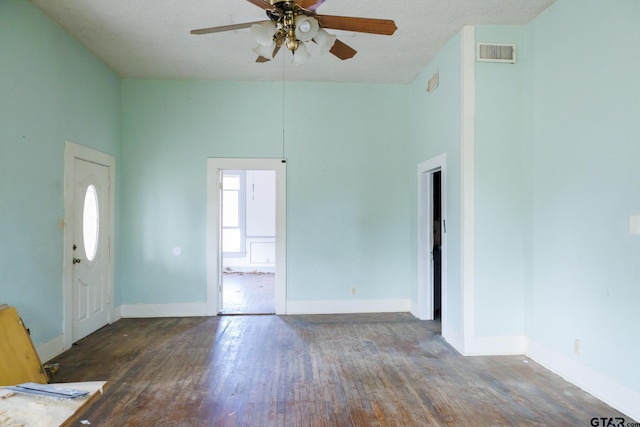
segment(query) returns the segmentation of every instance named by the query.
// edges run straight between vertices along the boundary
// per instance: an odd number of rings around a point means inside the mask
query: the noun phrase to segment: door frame
[[[275,282],[275,314],[286,314],[286,161],[281,159],[231,158],[207,158],[207,290],[206,315],[215,316],[219,314],[219,297],[222,284],[222,252],[220,234],[221,224],[220,220],[221,204],[221,194],[220,173],[224,170],[274,170],[276,174],[276,241]]]
[[[74,163],[76,159],[95,163],[109,168],[109,184],[107,201],[108,219],[107,229],[108,249],[109,253],[107,286],[108,290],[108,322],[112,323],[115,319],[114,294],[114,261],[115,209],[115,157],[66,140],[64,158],[64,193],[63,248],[63,349],[65,350],[71,347],[73,343],[73,256],[75,209],[75,167]]]
[[[447,216],[446,209],[447,204],[446,185],[447,180],[446,167],[446,154],[442,154],[417,165],[418,208],[417,219],[417,287],[416,316],[422,320],[434,320],[434,292],[433,259],[430,255],[433,245],[433,174],[441,171],[441,245],[442,249],[441,270],[441,317],[443,331],[447,322],[447,243],[446,220]]]

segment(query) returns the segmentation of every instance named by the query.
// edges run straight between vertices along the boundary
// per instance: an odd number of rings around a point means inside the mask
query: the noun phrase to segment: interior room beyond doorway
[[[222,174],[222,190],[221,245],[223,250],[222,265],[222,291],[220,309],[220,314],[275,314],[275,265],[276,243],[276,176],[274,170],[224,170]]]

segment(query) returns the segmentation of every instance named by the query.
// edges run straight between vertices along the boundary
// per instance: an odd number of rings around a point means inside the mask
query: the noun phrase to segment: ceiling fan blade
[[[357,52],[357,51],[339,40],[336,40],[333,46],[329,52],[337,57],[342,60],[351,59]]]
[[[264,0],[247,0],[251,3],[257,6],[266,10],[270,10],[274,8],[273,7],[268,1]]]
[[[393,20],[365,18],[325,15],[316,15],[315,17],[319,22],[321,27],[328,29],[342,30],[367,33],[383,35],[393,35],[397,28]]]
[[[299,0],[298,3],[302,8],[309,10],[314,11],[326,1],[324,0]]]
[[[273,52],[272,57],[275,58],[277,54],[280,50],[281,49],[281,45],[276,45],[276,46]]]
[[[260,21],[250,22],[245,23],[214,27],[193,30],[189,33],[199,35],[228,31],[229,31],[247,28],[251,27],[254,24],[258,24],[264,22],[264,20]]]

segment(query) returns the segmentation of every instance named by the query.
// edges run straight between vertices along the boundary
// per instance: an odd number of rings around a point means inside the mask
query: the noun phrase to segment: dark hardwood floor
[[[439,336],[440,323],[419,321],[408,314],[373,314],[369,315],[264,316],[239,316],[206,318],[123,319],[94,333],[54,360],[61,367],[53,382],[108,380],[105,394],[79,417],[97,426],[457,426],[588,426],[592,417],[621,417],[620,413],[535,363],[520,356],[480,357],[462,357]]]

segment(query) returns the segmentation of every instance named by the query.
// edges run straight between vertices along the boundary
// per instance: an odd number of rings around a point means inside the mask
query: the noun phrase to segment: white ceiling
[[[268,19],[263,10],[244,0],[30,0],[39,8],[124,78],[230,80],[281,80],[341,82],[411,83],[451,37],[467,24],[526,24],[551,4],[552,0],[328,0],[317,10],[320,14],[392,19],[399,28],[393,36],[374,35],[331,30],[338,38],[358,51],[354,58],[342,61],[331,55],[321,55],[310,48],[313,58],[300,65],[291,65],[291,54],[283,49],[274,60],[268,63],[255,63],[256,55],[252,50],[257,44],[250,38],[248,29],[205,35],[191,35],[189,30]]]

